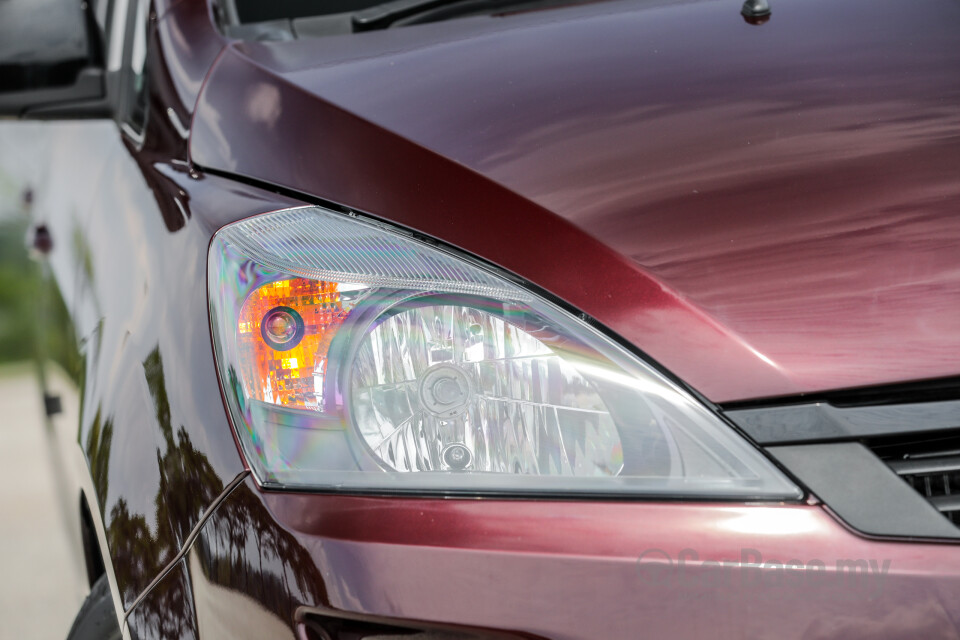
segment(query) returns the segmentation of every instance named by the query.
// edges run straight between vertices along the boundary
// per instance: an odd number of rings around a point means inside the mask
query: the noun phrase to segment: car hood
[[[595,317],[716,402],[955,375],[960,366],[960,3],[932,0],[921,7],[902,0],[773,0],[771,21],[753,26],[740,17],[738,1],[706,2],[602,2],[545,11],[471,18],[356,35],[278,43],[235,43],[212,69],[198,102],[191,140],[192,159],[201,167],[242,175],[366,211],[450,242],[523,276]]]

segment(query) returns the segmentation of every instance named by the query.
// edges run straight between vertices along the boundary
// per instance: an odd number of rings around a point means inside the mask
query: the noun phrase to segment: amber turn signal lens
[[[317,408],[321,402],[327,352],[331,340],[347,314],[342,307],[337,283],[299,278],[271,282],[254,291],[243,305],[238,328],[238,335],[244,383],[251,397],[268,403],[297,408]]]

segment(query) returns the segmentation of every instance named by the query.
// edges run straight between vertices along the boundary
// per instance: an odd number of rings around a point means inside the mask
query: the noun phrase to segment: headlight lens
[[[347,375],[350,408],[356,427],[372,454],[391,471],[463,470],[538,475],[617,476],[623,468],[623,447],[609,410],[595,388],[572,366],[534,335],[488,310],[467,306],[464,301],[431,296],[392,309],[364,332]]]
[[[314,206],[264,214],[220,229],[211,246],[209,272],[211,319],[218,365],[232,419],[252,471],[263,485],[323,489],[431,492],[607,493],[750,498],[797,498],[801,492],[768,461],[711,412],[648,365],[572,315],[491,270],[379,224]]]

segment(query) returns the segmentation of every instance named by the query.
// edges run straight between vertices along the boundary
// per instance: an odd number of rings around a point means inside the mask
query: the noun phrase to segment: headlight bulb
[[[290,307],[278,306],[268,311],[261,322],[261,336],[269,346],[278,351],[287,351],[297,346],[303,337],[305,329],[303,320],[299,313]]]
[[[449,419],[460,416],[467,412],[472,396],[472,385],[467,371],[460,367],[447,363],[437,363],[424,372],[419,381],[418,393],[421,404],[426,412],[441,419]]]

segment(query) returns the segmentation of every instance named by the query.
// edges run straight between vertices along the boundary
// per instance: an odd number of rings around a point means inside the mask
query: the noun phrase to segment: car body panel
[[[205,266],[193,258],[205,253],[210,234],[195,220],[172,233],[147,179],[169,180],[168,188],[177,188],[177,173],[168,167],[139,167],[127,152],[109,168],[115,183],[106,190],[84,238],[92,260],[94,278],[76,318],[87,367],[84,406],[79,437],[92,472],[112,558],[125,607],[129,606],[179,549],[204,510],[231,479],[244,470],[223,411],[206,320]],[[187,216],[196,216],[197,188],[162,194],[172,204],[178,198]],[[218,192],[221,202],[227,203],[226,192]]]
[[[33,223],[47,225],[53,248],[44,259],[50,286],[68,310],[70,323],[57,329],[69,334],[74,354],[49,354],[57,360],[80,363],[68,373],[80,394],[79,420],[64,425],[66,415],[53,417],[65,477],[64,502],[72,507],[71,536],[79,538],[78,509],[81,494],[99,525],[101,552],[109,567],[120,612],[126,611],[176,555],[207,509],[230,481],[246,471],[222,404],[211,345],[207,311],[206,254],[211,236],[227,220],[296,204],[287,198],[212,176],[199,176],[187,166],[185,123],[189,124],[195,98],[207,69],[222,44],[211,23],[206,3],[176,3],[150,30],[151,110],[142,141],[132,137],[111,121],[3,123],[3,139],[25,154],[24,186],[34,190]],[[206,36],[207,47],[189,47],[182,33]],[[186,50],[195,59],[207,52],[206,66],[183,58]],[[50,383],[61,382],[64,376],[46,376]]]
[[[200,637],[197,620],[193,610],[193,592],[185,560],[179,560],[171,569],[130,612],[126,619],[126,627],[132,637],[138,640],[164,640],[170,638],[179,638],[185,640],[193,640]]]
[[[893,0],[844,2],[780,0],[768,24],[747,25],[729,3],[606,2],[506,17],[480,17],[367,34],[293,42],[237,44],[222,55],[198,104],[190,153],[199,165],[252,177],[361,209],[455,244],[519,274],[593,316],[711,399],[720,402],[953,375],[958,373],[960,293],[960,218],[958,86],[960,7],[948,0],[917,6]]]
[[[416,628],[448,624],[513,634],[511,638],[589,639],[676,638],[845,638],[958,637],[956,613],[950,605],[960,594],[959,547],[870,541],[851,534],[818,505],[730,505],[711,503],[524,501],[348,497],[286,493],[261,493],[250,478],[228,497],[203,528],[190,557],[198,603],[216,600],[203,593],[229,589],[260,605],[221,610],[198,604],[198,618],[223,629],[225,612],[237,627],[287,624],[290,637],[305,611],[319,611],[349,619],[352,614],[390,620]],[[863,574],[837,570],[837,561],[868,566]],[[235,549],[257,549],[238,559]]]
[[[22,129],[16,145],[51,170],[36,170],[37,221],[50,224],[52,282],[68,305],[80,361],[80,423],[59,429],[85,474],[67,493],[90,503],[119,614],[138,637],[284,637],[307,610],[386,618],[401,624],[452,624],[557,639],[636,638],[638,628],[660,637],[957,637],[960,578],[956,545],[865,539],[815,502],[786,504],[394,498],[263,492],[251,478],[229,490],[247,471],[222,402],[209,330],[206,260],[210,238],[225,224],[264,212],[311,202],[334,202],[425,233],[503,267],[586,313],[715,401],[804,393],[829,387],[956,373],[956,254],[943,248],[956,240],[955,171],[945,178],[958,149],[950,125],[957,94],[943,93],[943,110],[912,122],[906,97],[892,98],[876,124],[866,94],[841,92],[808,111],[804,97],[820,83],[862,75],[862,88],[882,96],[892,87],[876,48],[851,49],[835,30],[816,31],[830,20],[895,47],[893,77],[909,79],[922,106],[952,86],[942,75],[958,67],[943,39],[954,10],[935,1],[925,18],[887,0],[845,7],[780,0],[772,23],[752,28],[724,3],[658,4],[607,2],[506,18],[472,19],[348,37],[278,45],[229,44],[215,29],[205,1],[156,2],[150,38],[150,116],[141,142],[122,132],[115,122],[1,124]],[[779,589],[717,588],[707,561],[739,558],[745,548],[778,562],[851,559],[888,565],[888,579],[856,591],[803,581]],[[600,180],[612,164],[667,161],[658,188],[638,193]],[[711,90],[717,103],[689,113],[683,127],[663,124],[672,111],[645,108]],[[859,139],[852,121],[894,146],[851,158],[852,168],[825,161]],[[676,559],[685,548],[698,553],[689,582],[664,582],[655,562],[659,550]],[[631,135],[663,126],[683,144],[650,160]],[[695,90],[676,79],[709,63],[723,66],[725,82]],[[726,164],[723,146],[738,146],[755,126],[765,152],[742,149]],[[840,302],[855,284],[877,299],[851,311]],[[664,65],[636,66],[651,45],[665,37]],[[700,168],[713,186],[688,194],[701,152],[715,164]],[[771,105],[755,99],[775,76],[782,100]],[[859,319],[868,318],[855,349],[841,349]],[[770,58],[732,57],[759,43]],[[882,289],[899,282],[902,309]],[[530,86],[510,84],[513,62]],[[725,251],[750,235],[750,252]],[[927,28],[936,38],[903,44]],[[878,261],[877,245],[890,251],[891,262]],[[583,56],[585,66],[569,66],[571,52]],[[526,139],[509,126],[537,131]],[[772,564],[765,573],[791,579]],[[767,167],[770,148],[783,155]]]

